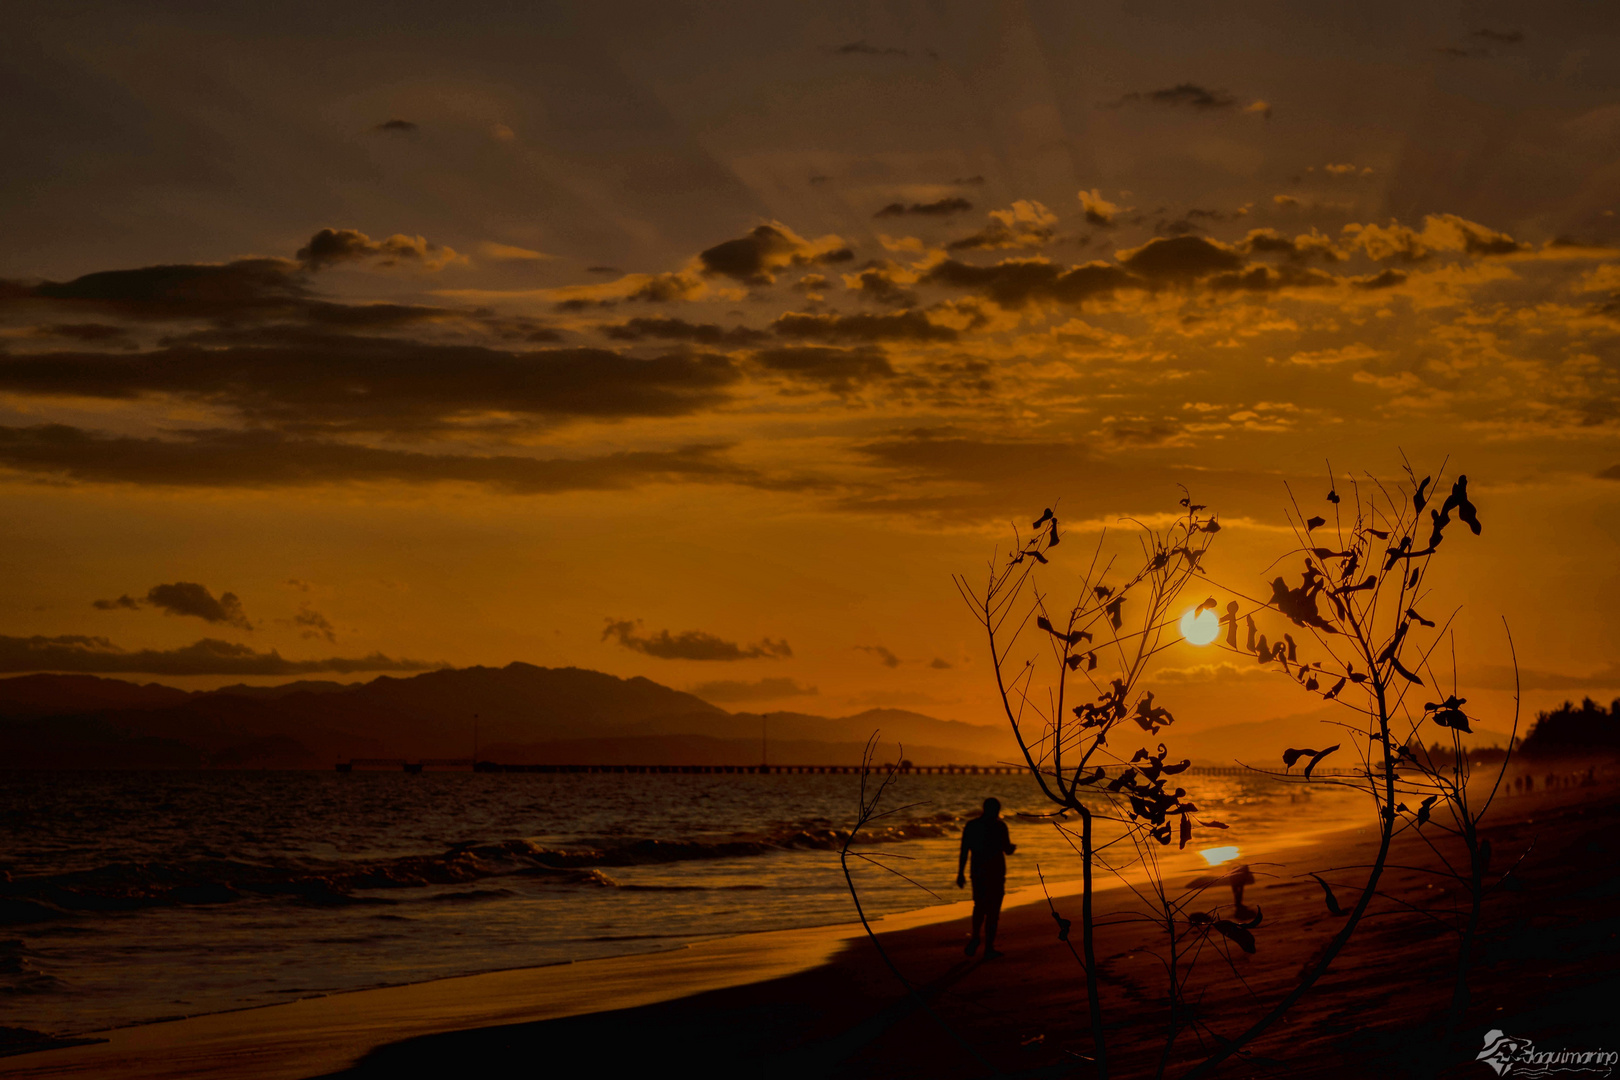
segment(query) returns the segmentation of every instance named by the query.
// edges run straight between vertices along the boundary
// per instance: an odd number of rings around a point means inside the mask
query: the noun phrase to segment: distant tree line
[[[1609,709],[1587,697],[1577,707],[1566,701],[1557,709],[1540,712],[1521,749],[1527,754],[1584,751],[1620,748],[1620,699],[1616,699]]]

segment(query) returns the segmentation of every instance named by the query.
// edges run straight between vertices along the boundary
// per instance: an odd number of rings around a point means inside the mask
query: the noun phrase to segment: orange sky
[[[1402,461],[1467,474],[1486,530],[1448,546],[1430,578],[1436,609],[1458,607],[1463,683],[1500,705],[1509,619],[1534,703],[1616,694],[1620,511],[1620,51],[1615,22],[1586,4],[1419,15],[1403,6],[1254,5],[1161,15],[1064,4],[885,9],[744,5],[508,8],[297,4],[265,13],[29,4],[0,51],[7,161],[0,174],[0,546],[11,585],[0,598],[0,661],[127,673],[137,651],[180,686],[302,677],[362,678],[409,663],[579,665],[696,689],[724,705],[841,714],[891,704],[962,720],[994,720],[984,651],[949,574],[978,571],[1013,522],[1056,504],[1079,549],[1121,517],[1171,511],[1184,483],[1228,525],[1210,557],[1214,576],[1252,589],[1288,546],[1284,487],[1320,499],[1328,468],[1394,477]],[[1198,725],[1306,711],[1297,692],[1184,646],[1165,654],[1162,687]]]

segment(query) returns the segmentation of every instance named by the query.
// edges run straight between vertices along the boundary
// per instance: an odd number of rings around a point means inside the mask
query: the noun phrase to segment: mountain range
[[[982,763],[1008,759],[1017,751],[1004,727],[945,721],[902,710],[872,710],[838,719],[800,713],[736,714],[643,677],[625,679],[578,668],[551,669],[515,662],[503,668],[478,667],[440,670],[405,678],[385,676],[363,683],[304,681],[272,687],[233,686],[198,692],[92,676],[39,674],[0,680],[0,767],[175,767],[326,768],[349,758],[472,758],[511,763],[670,764],[756,764],[764,754],[775,763],[854,763],[870,735],[881,731],[881,757],[891,761],[898,752],[919,764]]]
[[[85,675],[40,674],[0,679],[0,768],[324,768],[352,758],[473,758],[512,764],[758,764],[763,757],[776,764],[851,764],[859,761],[868,738],[879,733],[878,760],[906,758],[918,764],[983,764],[1021,759],[1007,727],[947,721],[900,709],[876,709],[837,718],[795,712],[735,713],[643,677],[623,679],[593,670],[513,665],[439,670],[409,677],[383,676],[364,683],[302,681],[268,687],[239,685],[203,692]],[[1323,746],[1342,741],[1345,732],[1322,722],[1341,716],[1325,708],[1312,714],[1164,733],[1173,755],[1210,763],[1268,763],[1289,746]]]

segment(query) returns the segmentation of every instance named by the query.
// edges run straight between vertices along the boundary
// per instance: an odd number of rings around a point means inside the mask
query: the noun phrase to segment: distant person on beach
[[[969,874],[972,880],[973,909],[971,938],[965,948],[966,955],[973,956],[980,946],[982,928],[986,960],[1002,955],[994,947],[1005,889],[1006,867],[1005,856],[1017,850],[1011,842],[1007,825],[1000,817],[1001,804],[995,797],[985,799],[981,816],[968,821],[963,828],[956,885],[965,887]],[[966,875],[964,871],[971,856],[971,868]]]

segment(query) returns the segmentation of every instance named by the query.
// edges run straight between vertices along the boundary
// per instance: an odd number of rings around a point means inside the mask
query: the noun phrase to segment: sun
[[[1201,646],[1211,644],[1220,634],[1220,621],[1214,610],[1208,607],[1200,612],[1196,609],[1189,610],[1182,617],[1179,624],[1180,631],[1185,640],[1194,645]]]

